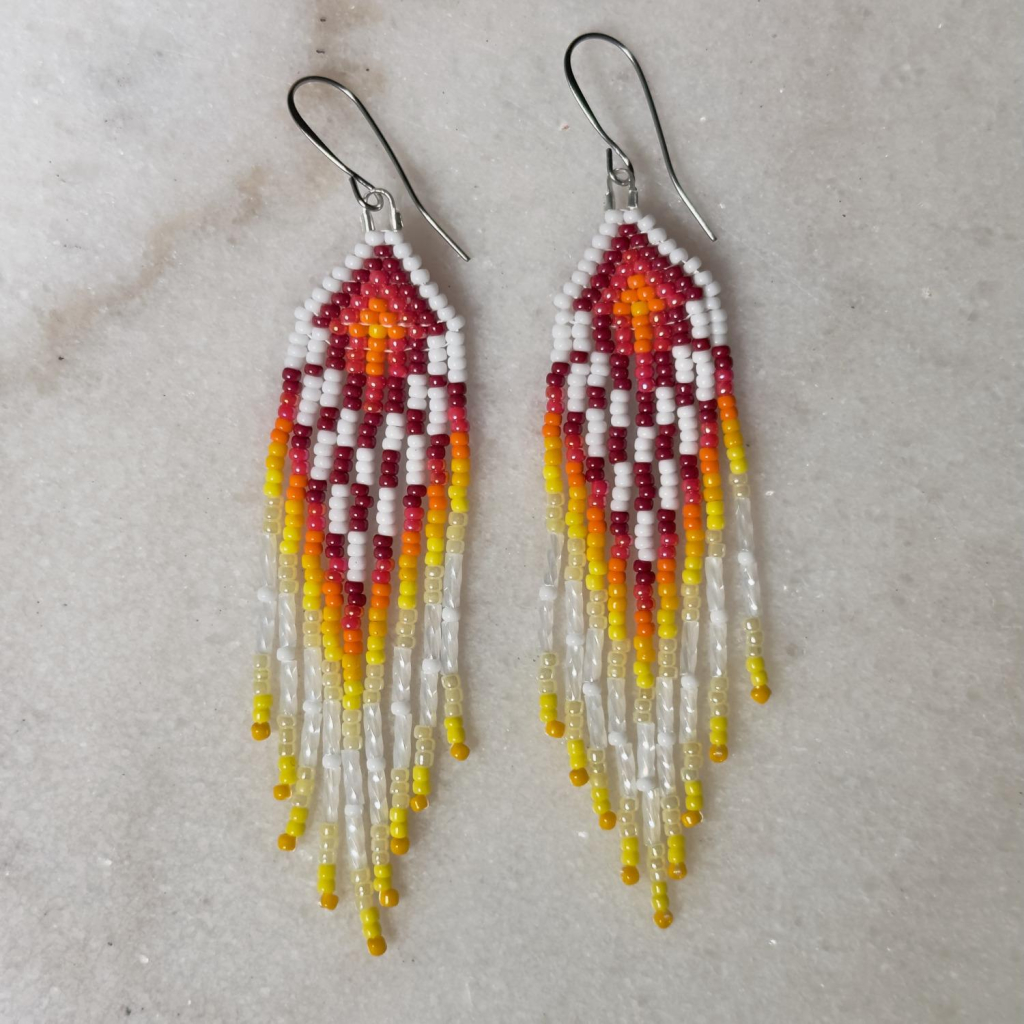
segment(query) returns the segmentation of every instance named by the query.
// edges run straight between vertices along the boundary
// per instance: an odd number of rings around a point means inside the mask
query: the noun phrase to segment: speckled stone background
[[[1022,572],[1022,8],[1011,0],[919,2],[431,2],[3,3],[0,260],[3,697],[0,733],[0,1020],[13,1022],[200,1021],[450,1021],[1015,1022],[1022,1020],[1021,636]],[[272,752],[248,740],[249,671],[263,447],[292,308],[352,242],[359,223],[345,180],[294,131],[283,102],[291,80],[311,71],[339,76],[364,98],[403,157],[424,199],[475,258],[462,266],[406,204],[408,236],[468,320],[476,469],[462,639],[473,757],[463,766],[444,758],[435,799],[398,874],[403,904],[388,916],[389,954],[369,959],[346,901],[333,916],[316,908],[309,861],[275,851],[283,810],[270,799]],[[579,51],[579,78],[637,163],[643,204],[724,281],[751,457],[775,698],[760,709],[737,687],[730,762],[708,772],[709,819],[690,839],[690,877],[676,888],[677,923],[666,933],[651,925],[645,893],[618,884],[615,841],[596,830],[587,800],[568,786],[564,755],[536,723],[533,612],[542,554],[537,430],[554,290],[573,267],[602,212],[603,151],[562,80],[561,53],[574,34],[595,28],[621,35],[644,61],[684,183],[721,236],[707,244],[668,187],[634,80],[620,54],[596,45]],[[332,94],[308,105],[327,137],[364,174],[398,186],[353,110]]]

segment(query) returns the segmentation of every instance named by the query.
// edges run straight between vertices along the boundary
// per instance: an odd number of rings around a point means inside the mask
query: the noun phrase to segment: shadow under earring
[[[324,909],[337,907],[337,852],[344,833],[355,905],[369,950],[375,956],[386,950],[378,908],[398,905],[390,858],[408,850],[408,810],[426,809],[431,790],[439,696],[443,692],[443,726],[450,754],[459,761],[469,756],[463,724],[463,692],[458,671],[459,604],[470,464],[463,323],[403,237],[401,219],[391,192],[370,183],[339,159],[300,116],[293,98],[300,87],[313,81],[334,87],[355,104],[396,168],[413,202],[433,228],[464,261],[469,258],[423,207],[387,141],[359,99],[338,81],[311,75],[294,83],[288,95],[289,112],[308,139],[347,175],[363,217],[364,237],[297,310],[286,353],[280,403],[268,446],[252,723],[252,737],[265,741],[276,721],[278,780],[273,795],[291,806],[278,846],[291,851],[306,831],[315,796],[319,798],[317,890]],[[390,706],[391,758],[389,792],[383,706]],[[315,793],[322,733],[322,793]],[[414,713],[413,675],[418,675],[419,695]],[[385,699],[385,670],[390,662],[390,690]]]
[[[763,704],[770,695],[762,652],[761,606],[744,447],[733,386],[733,372],[720,287],[709,272],[639,209],[633,164],[596,119],[571,71],[573,49],[589,38],[611,43],[628,57],[641,82],[667,169],[678,194],[711,240],[715,238],[678,183],[646,79],[634,55],[621,42],[602,33],[587,33],[572,41],[563,59],[566,78],[579,105],[608,147],[606,214],[576,270],[558,295],[543,431],[548,552],[540,599],[539,714],[549,736],[566,737],[571,783],[590,786],[593,809],[603,830],[620,829],[621,879],[629,886],[640,880],[642,838],[655,922],[663,928],[672,924],[667,881],[686,876],[684,829],[703,820],[697,655],[703,588],[708,608],[707,728],[710,760],[722,763],[728,756],[727,618],[724,579],[725,486],[730,488],[744,620],[746,662],[753,700]],[[555,608],[560,592],[564,603],[564,641],[555,644]],[[607,748],[616,764],[619,813],[613,812]],[[682,763],[678,785],[674,759],[681,744]],[[631,652],[633,687],[626,687]],[[625,204],[616,202],[616,190],[625,190]]]

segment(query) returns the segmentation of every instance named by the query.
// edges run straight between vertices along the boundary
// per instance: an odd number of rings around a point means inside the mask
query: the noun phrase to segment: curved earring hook
[[[396,221],[396,228],[400,226],[395,199],[389,191],[375,186],[340,159],[323,141],[299,113],[295,101],[295,95],[300,87],[308,83],[319,83],[331,86],[339,91],[354,104],[368,124],[398,173],[412,201],[423,217],[434,230],[456,253],[461,259],[468,262],[470,257],[440,225],[423,205],[392,148],[365,106],[353,92],[338,81],[323,76],[311,75],[299,79],[290,88],[287,98],[288,110],[296,125],[316,148],[347,175],[356,199],[366,215],[383,209],[385,197],[389,202]],[[359,186],[366,190],[360,194]],[[377,203],[369,202],[372,197]]]
[[[628,58],[638,77],[653,123],[665,164],[674,187],[689,211],[710,239],[715,242],[716,237],[686,194],[675,172],[655,104],[645,76],[637,59],[628,47],[616,38],[599,32],[581,34],[571,42],[565,52],[563,65],[566,79],[577,102],[591,124],[609,148],[607,158],[609,182],[630,188],[631,201],[635,203],[636,191],[634,167],[625,151],[603,128],[583,94],[572,69],[572,54],[577,46],[586,40],[599,40],[612,44]],[[611,154],[613,150],[622,162],[622,167],[612,167]]]

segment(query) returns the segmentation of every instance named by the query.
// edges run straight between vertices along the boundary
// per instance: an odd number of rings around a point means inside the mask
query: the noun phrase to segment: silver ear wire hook
[[[673,166],[654,101],[645,76],[637,59],[627,46],[610,35],[597,32],[581,34],[569,44],[564,56],[564,72],[569,86],[577,102],[589,121],[608,147],[606,159],[609,201],[612,201],[614,185],[627,188],[629,207],[636,207],[638,198],[634,167],[627,154],[603,128],[583,94],[572,69],[571,61],[573,52],[580,43],[589,40],[600,40],[614,45],[628,58],[636,73],[652,118],[654,127],[668,173],[676,190],[688,209],[710,240],[715,241],[716,237],[686,194],[679,181]],[[622,166],[614,167],[612,157],[613,151],[622,162]]]
[[[323,141],[299,113],[295,101],[295,95],[300,87],[308,83],[319,83],[331,86],[339,91],[354,104],[368,124],[398,173],[413,203],[427,222],[462,259],[468,262],[470,257],[439,224],[424,206],[418,197],[395,153],[369,112],[357,96],[342,83],[326,77],[314,75],[301,78],[292,85],[287,96],[288,109],[295,123],[313,145],[348,176],[354,195],[362,210],[364,225],[369,229],[372,224],[372,214],[382,212],[386,200],[390,207],[393,230],[401,230],[401,218],[393,195],[388,190],[375,186],[340,159]],[[361,194],[360,185],[365,190]]]

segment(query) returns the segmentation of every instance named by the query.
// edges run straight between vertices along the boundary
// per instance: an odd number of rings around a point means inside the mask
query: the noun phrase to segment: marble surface
[[[1022,1018],[1021,504],[1021,6],[1008,0],[875,3],[429,2],[3,2],[0,293],[2,320],[4,714],[0,719],[0,1019],[7,1021],[503,1021],[1014,1022]],[[406,204],[408,235],[469,322],[476,468],[462,644],[473,757],[443,766],[437,797],[401,870],[402,906],[389,917],[389,954],[372,962],[345,904],[332,916],[313,905],[309,863],[274,850],[283,810],[269,798],[272,753],[248,740],[249,671],[262,449],[292,307],[352,241],[359,221],[344,179],[294,131],[283,102],[290,81],[314,71],[340,77],[361,95],[392,139],[427,203],[475,258],[462,266]],[[621,35],[644,61],[684,183],[721,236],[709,245],[670,191],[629,69],[610,47],[579,51],[580,80],[637,163],[643,203],[725,282],[751,452],[775,696],[766,709],[737,698],[730,762],[709,772],[710,818],[692,838],[671,930],[654,929],[644,893],[617,884],[616,850],[565,777],[564,755],[535,722],[534,607],[543,543],[536,429],[554,290],[572,268],[601,213],[603,152],[561,78],[561,51],[576,33],[597,28]],[[396,182],[352,109],[330,96],[310,106],[327,136],[362,173]]]

